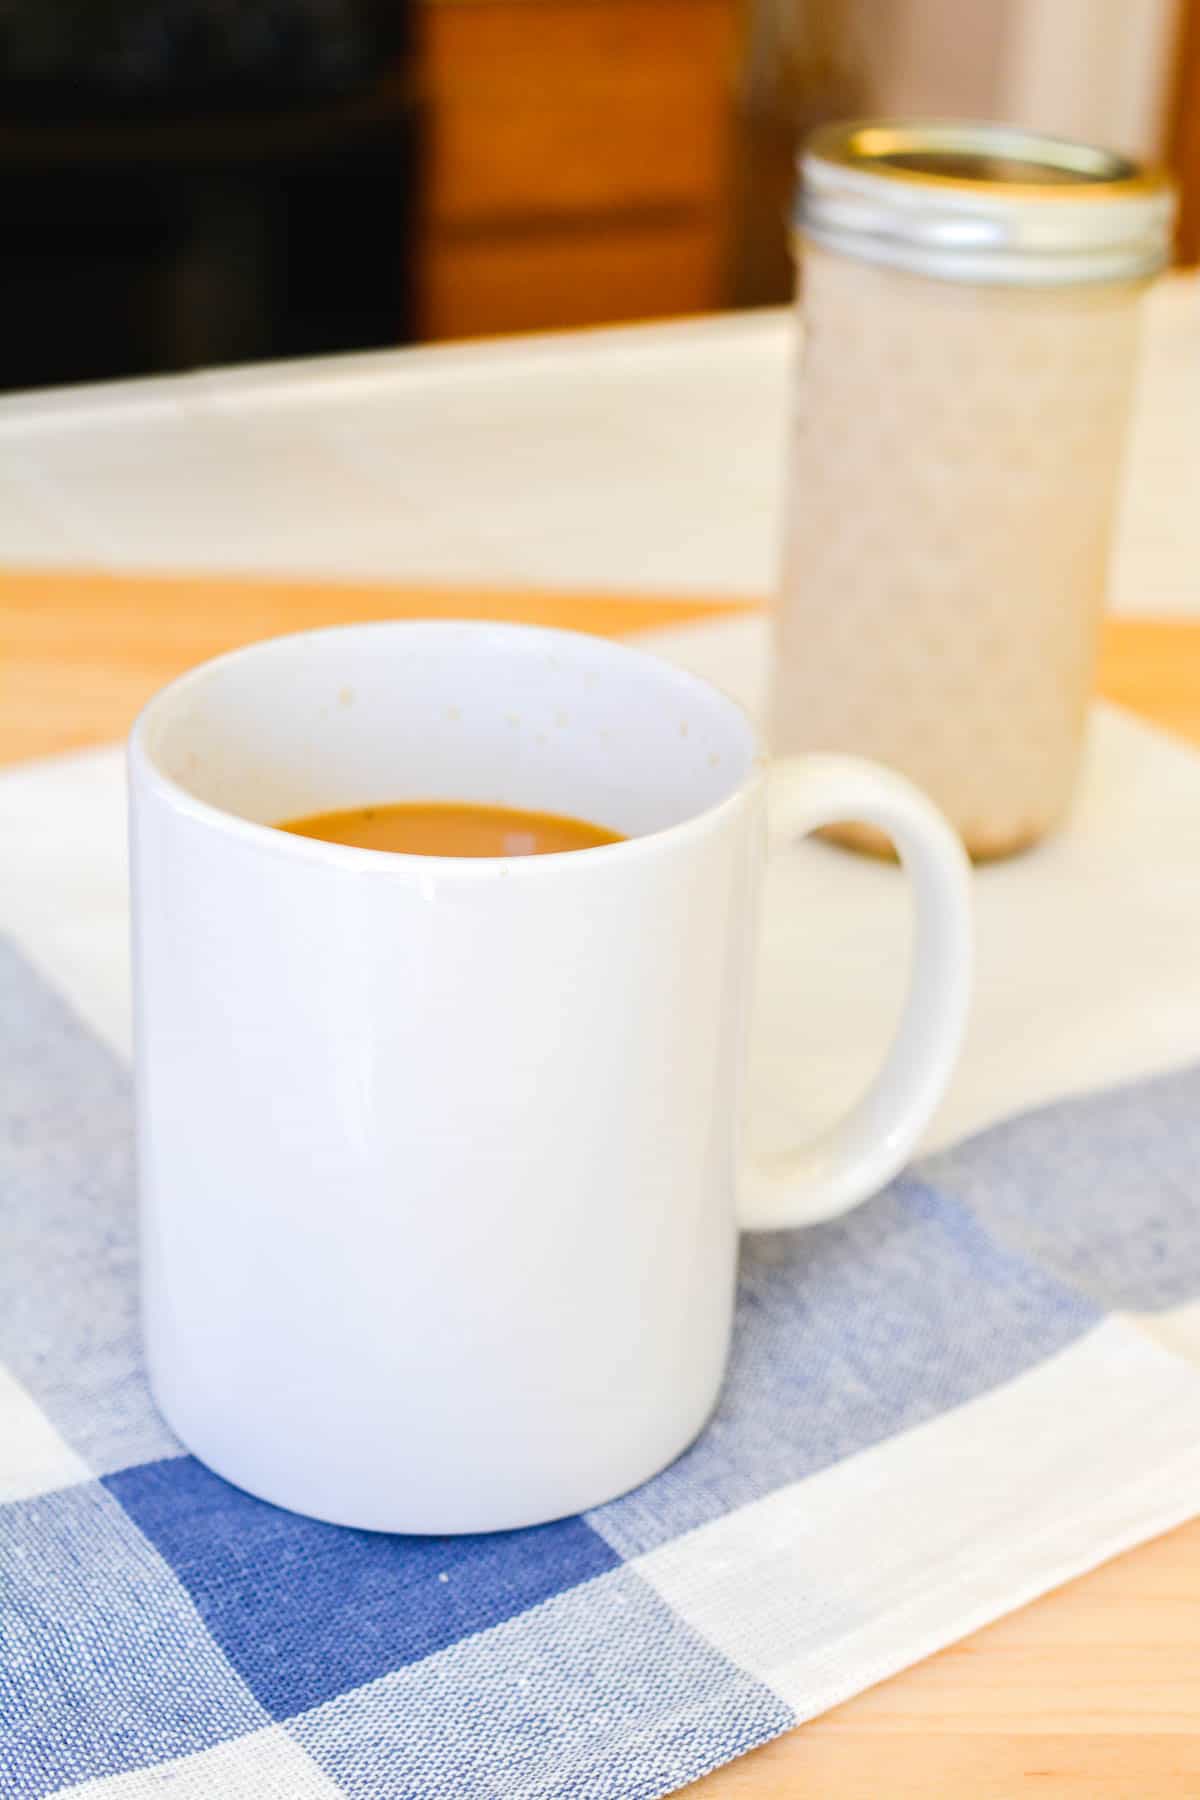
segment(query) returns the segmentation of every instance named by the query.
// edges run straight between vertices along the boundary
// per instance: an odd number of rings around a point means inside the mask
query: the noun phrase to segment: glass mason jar
[[[797,223],[803,331],[787,490],[784,573],[777,615],[772,737],[777,750],[839,749],[873,756],[908,774],[939,803],[976,857],[1000,856],[1034,842],[1064,814],[1074,785],[1091,688],[1110,537],[1135,368],[1140,297],[1169,254],[1174,198],[1166,179],[1112,153],[999,125],[883,121],[825,128],[804,151]],[[868,828],[836,831],[862,848],[882,848]]]

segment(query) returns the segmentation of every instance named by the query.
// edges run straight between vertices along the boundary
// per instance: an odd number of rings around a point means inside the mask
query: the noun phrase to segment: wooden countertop
[[[1200,1527],[1200,1520],[1110,1563],[694,1785],[687,1794],[705,1800],[1016,1800],[1037,1794],[1093,1800],[1194,1800],[1200,1792]],[[341,620],[402,615],[512,617],[614,633],[704,617],[711,607],[629,598],[171,577],[159,578],[0,573],[0,763],[108,740],[122,735],[141,702],[170,676],[208,655],[256,637]],[[1200,623],[1120,620],[1106,626],[1098,681],[1102,693],[1200,746]]]
[[[131,576],[41,571],[0,571],[0,764],[113,739],[123,735],[136,711],[157,687],[200,660],[256,638],[343,621],[400,616],[508,617],[605,633],[669,626],[745,606],[745,601],[680,602],[651,598],[436,586],[361,584],[177,575]],[[1110,619],[1106,626],[1098,681],[1105,696],[1200,744],[1200,622]]]

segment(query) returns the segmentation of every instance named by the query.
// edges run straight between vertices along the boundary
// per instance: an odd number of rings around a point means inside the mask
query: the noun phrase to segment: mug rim
[[[175,676],[148,699],[136,715],[126,740],[129,785],[138,785],[174,811],[207,828],[241,840],[264,853],[335,868],[380,873],[427,873],[475,880],[488,879],[501,870],[528,879],[603,857],[609,860],[665,850],[717,823],[763,781],[770,757],[760,727],[740,703],[710,681],[627,641],[581,630],[501,620],[463,618],[361,620],[264,637],[210,657]],[[607,844],[521,856],[460,857],[369,848],[312,838],[246,819],[197,795],[159,766],[147,740],[157,721],[190,687],[220,667],[266,654],[284,644],[376,633],[396,636],[431,635],[481,640],[495,638],[591,647],[597,652],[651,666],[656,676],[725,713],[746,735],[750,757],[744,773],[727,794],[669,825]]]

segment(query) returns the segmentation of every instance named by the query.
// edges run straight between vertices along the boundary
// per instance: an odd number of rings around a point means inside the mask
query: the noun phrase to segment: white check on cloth
[[[924,1160],[875,1200],[831,1226],[746,1239],[733,1361],[717,1416],[692,1450],[645,1488],[577,1520],[495,1537],[423,1540],[344,1530],[296,1517],[241,1494],[186,1455],[155,1413],[141,1375],[136,1316],[121,759],[114,750],[0,775],[0,1794],[24,1800],[64,1792],[106,1800],[305,1800],[342,1795],[381,1800],[652,1800],[1200,1508],[1200,1074],[1200,757],[1102,709],[1087,786],[1070,832],[1039,853],[979,874],[980,994],[965,1061]],[[837,1110],[876,1056],[898,998],[907,918],[897,871],[817,846],[778,847],[769,884],[755,1073],[758,1135],[779,1143]],[[740,620],[671,633],[658,647],[752,698],[761,660],[761,625]]]

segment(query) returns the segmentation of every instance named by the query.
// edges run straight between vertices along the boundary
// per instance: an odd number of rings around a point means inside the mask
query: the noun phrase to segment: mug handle
[[[789,1229],[831,1218],[878,1191],[905,1164],[944,1093],[964,1036],[971,988],[972,930],[969,863],[958,837],[935,807],[906,778],[854,757],[809,755],[781,760],[770,768],[768,799],[772,830],[792,837],[850,819],[877,827],[891,839],[914,892],[914,934],[909,985],[899,1025],[880,1072],[848,1114],[808,1145],[790,1153],[752,1160],[744,1171],[739,1202],[740,1224],[747,1229]]]

